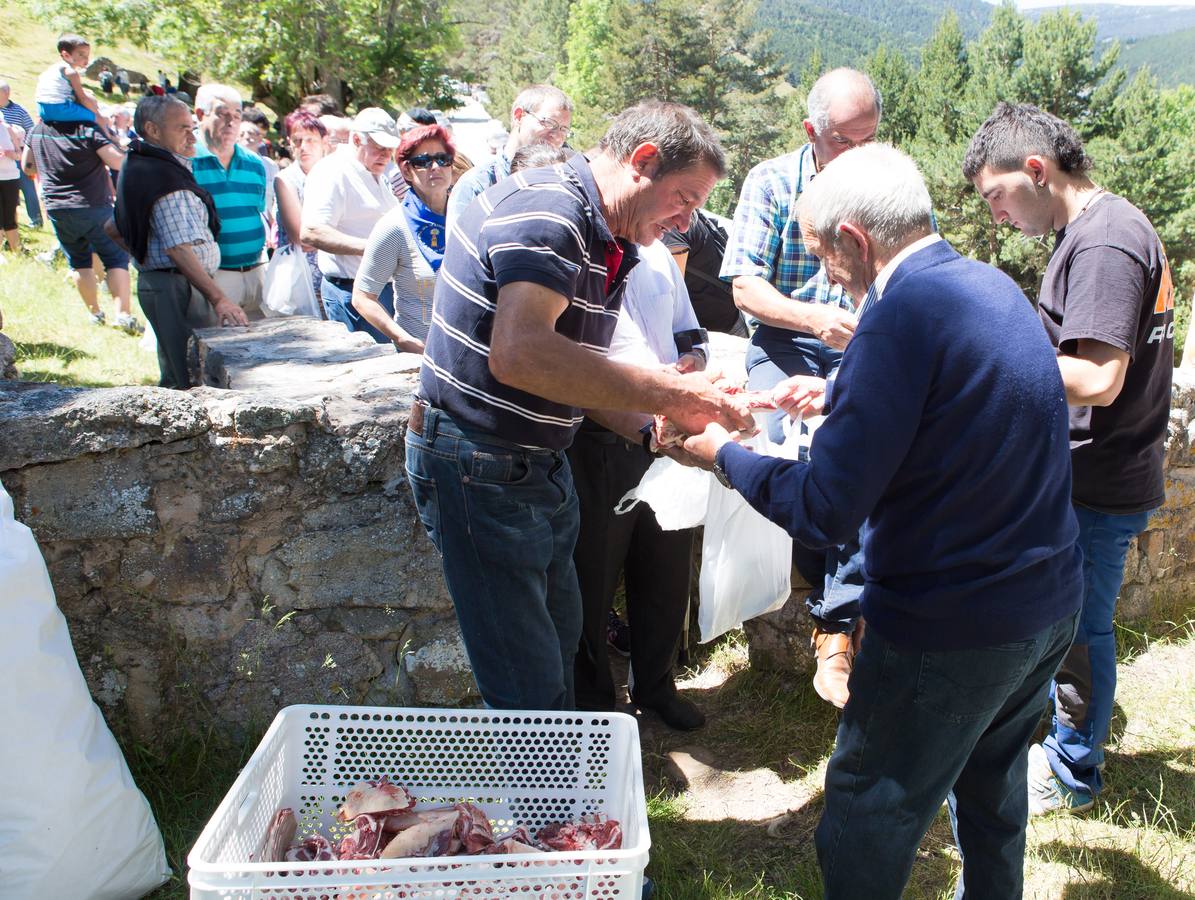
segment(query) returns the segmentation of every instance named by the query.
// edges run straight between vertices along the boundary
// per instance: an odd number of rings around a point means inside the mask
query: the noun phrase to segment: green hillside
[[[847,65],[857,62],[883,43],[914,57],[947,11],[953,10],[958,17],[965,36],[976,37],[990,18],[992,7],[981,0],[889,0],[881,3],[862,0],[762,0],[757,19],[758,27],[771,32],[771,45],[782,57],[795,75],[817,49],[828,65]]]
[[[1120,60],[1130,72],[1147,65],[1158,78],[1163,86],[1174,87],[1180,84],[1195,85],[1195,26],[1174,33],[1149,37],[1123,45]]]

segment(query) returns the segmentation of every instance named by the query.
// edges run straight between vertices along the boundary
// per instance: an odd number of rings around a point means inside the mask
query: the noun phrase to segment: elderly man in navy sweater
[[[947,796],[963,861],[960,897],[1021,897],[1026,817],[1026,750],[1047,698],[1049,683],[1073,638],[1083,582],[1072,509],[1066,399],[1054,354],[1027,299],[1009,278],[986,264],[962,257],[932,231],[929,195],[913,162],[890,146],[874,145],[849,151],[826,168],[803,195],[799,208],[802,230],[833,278],[862,303],[857,329],[832,386],[802,377],[778,385],[778,399],[791,411],[828,408],[806,463],[755,455],[714,424],[684,445],[766,516],[811,548],[839,544],[861,526],[866,561],[862,612],[867,624],[826,778],[825,810],[815,836],[827,898],[898,898],[912,868],[916,847]]]

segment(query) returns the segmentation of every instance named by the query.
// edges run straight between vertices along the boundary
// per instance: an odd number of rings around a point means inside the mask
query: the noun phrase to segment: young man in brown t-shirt
[[[1055,715],[1044,743],[1029,748],[1029,811],[1082,811],[1091,807],[1102,786],[1103,745],[1108,736],[1117,674],[1112,620],[1130,541],[1145,529],[1150,512],[1164,502],[1163,453],[1169,415],[1173,356],[1173,285],[1164,249],[1152,225],[1139,209],[1095,184],[1087,174],[1092,164],[1077,134],[1067,123],[1032,106],[1001,103],[974,136],[962,169],[989,205],[996,223],[1009,223],[1031,237],[1054,231],[1056,238],[1039,297],[1039,315],[1056,348],[1069,406],[1073,477],[1072,495],[1084,557],[1084,606],[1074,643],[1054,680]]]

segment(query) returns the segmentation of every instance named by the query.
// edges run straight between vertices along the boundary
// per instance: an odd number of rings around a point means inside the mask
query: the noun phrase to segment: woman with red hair
[[[284,119],[284,130],[293,161],[291,165],[282,170],[275,180],[275,194],[277,202],[278,244],[279,252],[292,243],[298,244],[305,182],[308,173],[329,151],[328,130],[319,119],[300,107]],[[313,287],[317,301],[320,296],[321,275],[316,262],[316,250],[303,247],[312,276]]]
[[[445,212],[455,156],[455,147],[448,131],[440,125],[425,125],[405,131],[395,155],[398,168],[409,187],[397,208],[384,216],[377,224],[370,235],[354,285],[352,301],[355,310],[373,326],[391,338],[399,352],[421,352],[431,321],[434,286],[446,244]],[[377,298],[389,281],[393,283],[395,312],[393,320]]]

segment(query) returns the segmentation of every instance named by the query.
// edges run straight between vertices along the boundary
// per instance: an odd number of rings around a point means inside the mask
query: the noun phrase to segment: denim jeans
[[[114,217],[112,207],[81,207],[49,210],[48,215],[60,244],[67,257],[70,268],[77,271],[93,269],[93,253],[100,257],[105,269],[129,269],[129,254],[113,241],[104,230],[105,224]]]
[[[1084,595],[1080,621],[1073,646],[1061,665],[1052,690],[1055,710],[1050,733],[1042,743],[1055,774],[1071,788],[1097,795],[1103,786],[1099,767],[1104,758],[1103,746],[1108,737],[1116,684],[1116,664],[1113,616],[1122,581],[1128,547],[1133,538],[1147,528],[1149,512],[1126,515],[1100,513],[1075,504],[1075,512],[1080,526],[1079,543],[1083,553]]]
[[[899,898],[908,879],[918,845],[947,795],[963,863],[959,895],[969,899],[1021,897],[1027,804],[1027,745],[1040,718],[1052,677],[1074,636],[1077,612],[1023,640],[965,651],[924,651],[891,644],[872,628],[865,630],[849,681],[850,699],[842,715],[825,782],[825,809],[814,836],[826,898]]]
[[[363,331],[371,335],[376,342],[382,344],[390,343],[390,339],[364,319],[353,307],[351,302],[352,292],[332,283],[325,274],[321,280],[319,292],[326,316],[329,320],[340,322],[351,332]],[[394,312],[393,285],[388,282],[376,299],[393,319]]]
[[[852,632],[859,617],[859,606],[864,584],[862,548],[857,536],[846,544],[823,551],[812,551],[799,547],[794,547],[799,569],[814,587],[806,599],[807,609],[819,629],[828,632]],[[750,390],[767,390],[788,377],[799,374],[826,377],[838,368],[843,354],[813,337],[761,326],[756,332],[745,356]],[[783,441],[784,411],[777,411],[768,418],[769,437],[776,443]]]
[[[22,169],[19,174],[19,184],[24,200],[27,215],[33,227],[41,227],[44,221],[35,182]]]
[[[491,709],[574,709],[573,667],[582,629],[582,601],[572,555],[579,528],[579,505],[565,453],[522,448],[495,437],[461,428],[441,410],[431,408],[425,413],[422,436],[406,432],[406,470],[421,521],[442,557],[445,578],[455,607],[469,660],[482,698]]]

